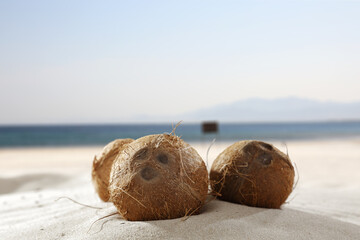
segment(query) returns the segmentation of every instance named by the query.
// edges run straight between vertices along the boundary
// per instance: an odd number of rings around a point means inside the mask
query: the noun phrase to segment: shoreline
[[[221,138],[208,138],[208,136],[204,137],[204,140],[183,140],[191,145],[208,144],[210,145],[214,139],[215,139],[215,143],[226,144],[232,144],[238,141],[249,140],[254,140],[267,142],[272,143],[279,143],[314,142],[312,141],[321,142],[348,141],[360,141],[360,135],[353,135],[349,136],[322,136],[310,138],[305,137],[303,138],[291,138],[287,139],[269,138],[258,138],[240,139],[242,138],[231,140],[227,139],[223,140]],[[33,149],[50,149],[55,148],[53,149],[66,148],[99,148],[103,147],[108,143],[102,144],[98,143],[90,144],[84,144],[78,143],[80,144],[63,144],[41,145],[27,145],[5,146],[0,146],[0,150]],[[111,142],[112,140],[108,141]]]

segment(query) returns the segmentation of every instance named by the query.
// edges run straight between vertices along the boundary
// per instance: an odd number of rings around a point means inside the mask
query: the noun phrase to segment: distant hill
[[[349,103],[329,102],[324,102],[313,100],[291,97],[288,98],[281,98],[272,100],[256,98],[239,101],[228,104],[224,104],[179,115],[178,118],[187,121],[193,121],[214,120],[228,122],[249,122],[288,121],[321,121],[336,120],[360,120],[360,102]]]

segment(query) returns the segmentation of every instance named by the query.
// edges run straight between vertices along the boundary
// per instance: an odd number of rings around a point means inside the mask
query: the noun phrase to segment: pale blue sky
[[[294,96],[314,99],[347,102],[360,100],[360,1],[155,1],[13,1],[0,1],[0,124],[19,123],[68,123],[125,122],[131,121],[134,115],[169,115],[254,97],[271,98]]]

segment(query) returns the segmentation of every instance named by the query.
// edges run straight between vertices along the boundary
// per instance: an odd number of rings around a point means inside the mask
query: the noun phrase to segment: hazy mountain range
[[[145,119],[148,121],[157,121],[164,122],[164,120],[170,120],[174,122],[181,120],[185,122],[196,122],[200,121],[213,120],[225,122],[277,122],[310,121],[331,121],[354,120],[360,120],[360,102],[344,103],[326,101],[328,102],[292,97],[280,98],[271,100],[267,99],[255,98],[233,102],[228,104],[223,104],[181,114],[169,116],[141,116],[141,118],[135,117],[138,119]]]
[[[271,121],[313,121],[342,120],[360,120],[360,102],[347,103],[333,102],[324,102],[313,100],[291,97],[286,98],[281,98],[272,100],[256,98],[238,101],[228,104],[224,104],[183,114],[178,116],[180,118],[187,121],[193,121],[214,120],[230,122],[243,122],[254,121],[258,122]]]

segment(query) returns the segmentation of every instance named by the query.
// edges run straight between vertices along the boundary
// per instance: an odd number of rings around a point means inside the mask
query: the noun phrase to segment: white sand
[[[116,216],[100,220],[92,225],[93,221],[116,211],[111,203],[104,203],[99,200],[93,189],[90,179],[90,169],[93,156],[100,151],[102,147],[8,149],[0,149],[0,239],[333,239],[360,239],[360,173],[360,141],[350,140],[293,142],[287,144],[290,156],[296,163],[300,177],[297,187],[289,198],[290,202],[280,210],[253,208],[216,200],[207,204],[200,215],[192,216],[186,220],[181,219],[141,222],[133,222],[125,221]],[[216,144],[211,148],[209,156],[209,165],[229,143]],[[55,200],[62,196],[67,196],[80,202],[104,208],[98,210],[77,205],[66,199]],[[208,143],[198,143],[193,145],[205,159]],[[286,151],[285,145],[274,143],[281,150]]]

